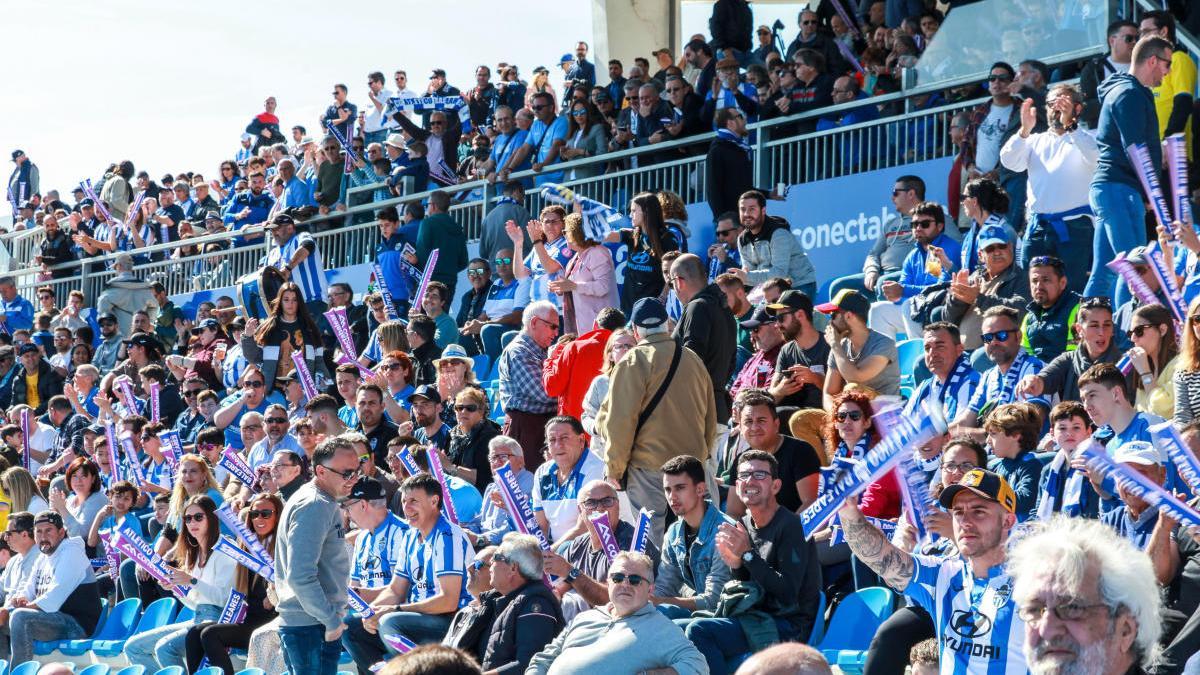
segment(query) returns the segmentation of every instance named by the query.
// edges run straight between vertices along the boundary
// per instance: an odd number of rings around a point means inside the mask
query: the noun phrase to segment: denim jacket
[[[723,587],[730,577],[730,569],[717,552],[715,546],[715,538],[719,525],[725,523],[733,526],[737,524],[709,501],[698,535],[692,543],[689,557],[685,551],[684,520],[678,520],[670,526],[665,535],[660,566],[655,585],[655,595],[661,597],[680,597],[695,596],[697,610],[711,610],[715,608]]]

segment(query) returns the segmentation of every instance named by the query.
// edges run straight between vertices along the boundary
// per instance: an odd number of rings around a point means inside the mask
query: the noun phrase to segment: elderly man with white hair
[[[509,532],[491,558],[491,582],[494,592],[498,594],[495,617],[487,634],[486,644],[481,653],[481,664],[486,672],[524,672],[533,657],[547,646],[565,625],[558,599],[544,581],[543,552],[536,536]]]
[[[503,433],[517,440],[523,449],[526,466],[533,471],[543,462],[542,447],[545,441],[545,424],[557,412],[557,399],[547,394],[542,380],[543,366],[549,348],[558,334],[560,321],[557,308],[549,301],[536,301],[527,306],[522,316],[522,330],[505,348],[499,359],[500,402],[507,418]]]
[[[607,578],[610,602],[579,615],[543,650],[530,661],[526,675],[544,675],[599,672],[610,673],[675,673],[679,675],[708,674],[709,669],[702,655],[675,624],[657,611],[649,601],[654,583],[653,561],[645,554],[623,551],[614,556]]]
[[[1021,539],[1010,553],[1008,566],[1013,582],[1012,597],[1025,624],[1024,652],[1029,669],[1033,675],[1125,675],[1141,673],[1154,657],[1161,630],[1162,606],[1150,559],[1127,540],[1096,520],[1059,517],[1039,526],[1037,530]]]
[[[468,531],[466,533],[473,546],[497,545],[506,534],[514,530],[515,524],[504,503],[497,478],[485,487],[483,495],[483,505],[480,515],[480,530],[478,534]],[[491,439],[488,444],[488,461],[495,477],[495,472],[506,465],[510,467],[523,494],[530,497],[533,493],[534,475],[525,468],[523,452],[519,442],[508,436],[500,435]]]

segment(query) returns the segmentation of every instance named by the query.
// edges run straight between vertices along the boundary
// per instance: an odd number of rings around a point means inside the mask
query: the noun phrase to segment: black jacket
[[[714,51],[721,49],[734,49],[749,52],[752,45],[753,21],[752,12],[746,0],[719,0],[714,4],[712,14],[709,21],[709,32],[712,37],[710,45]]]
[[[750,154],[735,142],[718,137],[712,141],[707,154],[706,186],[709,204],[714,221],[724,213],[737,211],[739,195],[753,188],[753,166]]]
[[[47,237],[40,245],[39,252],[43,265],[54,266],[76,260],[76,256],[71,238],[60,229],[57,237],[53,239]],[[59,270],[54,270],[50,273],[53,278],[64,278],[78,275],[78,268],[68,268]]]
[[[54,370],[46,360],[39,360],[37,389],[39,404],[34,413],[39,415],[46,412],[48,400],[52,397],[62,393],[63,379]],[[12,384],[12,393],[10,405],[27,404],[29,399],[26,389],[26,372],[23,365],[17,364],[15,368],[16,372],[13,377]]]
[[[443,156],[446,165],[451,172],[457,172],[459,161],[457,151],[461,134],[461,127],[456,114],[452,111],[445,111],[446,122],[442,137]],[[433,134],[426,128],[422,128],[411,122],[405,113],[399,112],[393,115],[393,119],[399,123],[403,131],[415,139],[424,142]],[[428,123],[428,116],[433,113],[423,113],[426,117],[426,126]],[[444,95],[457,95],[457,89],[453,94]]]
[[[1098,91],[1099,84],[1105,80],[1110,75],[1116,72],[1109,60],[1109,55],[1105,54],[1090,60],[1084,65],[1080,73],[1080,81],[1079,85],[1084,97],[1084,108],[1080,117],[1087,125],[1089,129],[1097,128],[1101,107],[1101,103]]]
[[[488,445],[491,439],[500,434],[500,428],[485,415],[481,423],[468,434],[464,435],[451,431],[448,455],[454,464],[475,470],[476,474],[474,485],[482,494],[492,479],[492,473],[488,456]]]
[[[736,326],[733,314],[729,311],[724,295],[715,284],[709,284],[692,298],[684,307],[682,316],[675,330],[674,337],[698,355],[704,363],[712,382],[717,418],[722,424],[730,418],[731,406],[727,385],[734,369],[737,345]]]
[[[485,670],[497,669],[501,673],[523,673],[532,657],[543,649],[561,630],[565,623],[558,600],[542,580],[527,581],[524,586],[510,594],[499,598],[496,604],[496,617],[491,627],[483,653],[482,664]]]

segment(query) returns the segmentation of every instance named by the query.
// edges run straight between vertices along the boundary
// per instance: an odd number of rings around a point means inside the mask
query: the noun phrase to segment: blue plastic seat
[[[816,615],[816,619],[808,641],[810,645],[820,644],[825,634],[825,616],[827,600],[823,591],[819,593],[819,602]]]
[[[111,670],[110,666],[107,664],[95,664],[88,666],[78,673],[78,675],[109,675]],[[128,600],[137,600],[135,597]]]
[[[90,646],[90,650],[100,657],[114,657],[120,654],[123,650],[126,639],[134,635],[167,625],[171,622],[177,606],[173,598],[168,597],[159,599],[151,603],[141,615],[134,629],[128,634],[119,639],[101,640],[93,640]]]
[[[172,665],[160,669],[153,674],[156,675],[186,675],[186,672],[182,666],[176,665]]]
[[[31,660],[18,665],[13,668],[9,675],[36,675],[41,666],[39,662],[35,660]]]
[[[911,339],[897,342],[898,362],[902,384],[915,385],[913,377],[917,362],[921,360],[924,354],[923,347],[923,339]]]
[[[894,597],[891,590],[881,587],[871,587],[862,589],[843,599],[836,609],[834,615],[818,648],[830,664],[836,664],[847,674],[861,672],[866,650],[880,626],[892,613]]]
[[[71,641],[69,640],[55,640],[51,641],[34,641],[33,646],[33,654],[41,656],[48,655]],[[91,637],[93,639],[103,631],[108,615],[108,600],[102,600],[101,613],[95,629]]]
[[[266,675],[265,671],[260,668],[246,668],[238,672],[234,675]]]
[[[473,369],[477,380],[482,381],[486,379],[491,367],[489,356],[484,355],[477,355],[472,357],[473,363]]]
[[[141,665],[133,665],[122,668],[113,675],[145,675],[145,667]]]
[[[223,671],[220,667],[214,666],[210,666],[197,670],[193,675],[223,675]]]
[[[103,626],[92,639],[70,640],[64,642],[59,645],[58,650],[64,654],[71,656],[79,656],[89,651],[95,642],[107,640],[119,640],[123,641],[133,634],[134,628],[138,621],[141,609],[141,601],[137,598],[129,598],[120,602],[112,609],[107,620]]]
[[[176,623],[189,622],[194,620],[195,614],[194,609],[183,605],[171,623]]]

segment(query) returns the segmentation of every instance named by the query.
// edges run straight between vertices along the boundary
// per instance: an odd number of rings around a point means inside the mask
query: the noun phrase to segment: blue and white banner
[[[401,447],[397,452],[397,457],[406,470],[411,475],[415,475],[422,472],[422,471],[412,455],[410,450],[406,447]]]
[[[494,472],[495,478],[501,494],[506,503],[507,511],[517,530],[524,534],[531,534],[537,537],[544,552],[551,550],[547,539],[536,519],[528,498],[522,491],[510,466],[506,464]]]
[[[269,582],[274,582],[275,578],[274,565],[261,560],[254,555],[238,546],[236,542],[227,535],[222,534],[212,550],[222,553],[252,572],[264,578]]]
[[[631,544],[630,551],[641,553],[645,552],[651,525],[652,512],[642,508],[639,512],[634,535]]]
[[[215,511],[218,518],[225,526],[238,535],[238,537],[258,560],[263,561],[273,566],[274,562],[272,555],[263,547],[257,536],[233,511],[229,502],[225,502]]]
[[[218,466],[225,469],[235,478],[248,488],[254,484],[255,480],[255,476],[253,471],[239,453],[232,446],[227,446],[223,451],[220,459],[218,462]]]
[[[1149,428],[1154,445],[1173,462],[1180,476],[1188,485],[1195,494],[1200,494],[1200,462],[1185,444],[1171,420],[1159,424],[1153,425]]]
[[[1102,445],[1089,438],[1080,448],[1089,470],[1100,476],[1113,478],[1119,486],[1148,504],[1160,512],[1175,520],[1185,527],[1200,526],[1200,515],[1183,501],[1160,486],[1125,465],[1114,462],[1108,455]]]
[[[601,542],[602,547],[611,563],[613,559],[620,551],[619,546],[616,540],[612,527],[609,522],[608,514],[604,512],[589,513],[587,517]]]
[[[442,507],[448,520],[457,526],[460,522],[454,505],[448,480],[443,469],[437,447],[431,443],[426,450],[426,456],[430,469],[430,473],[438,482],[442,490]]]
[[[347,588],[347,597],[349,609],[363,619],[374,615],[375,613],[368,603],[352,588]]]

